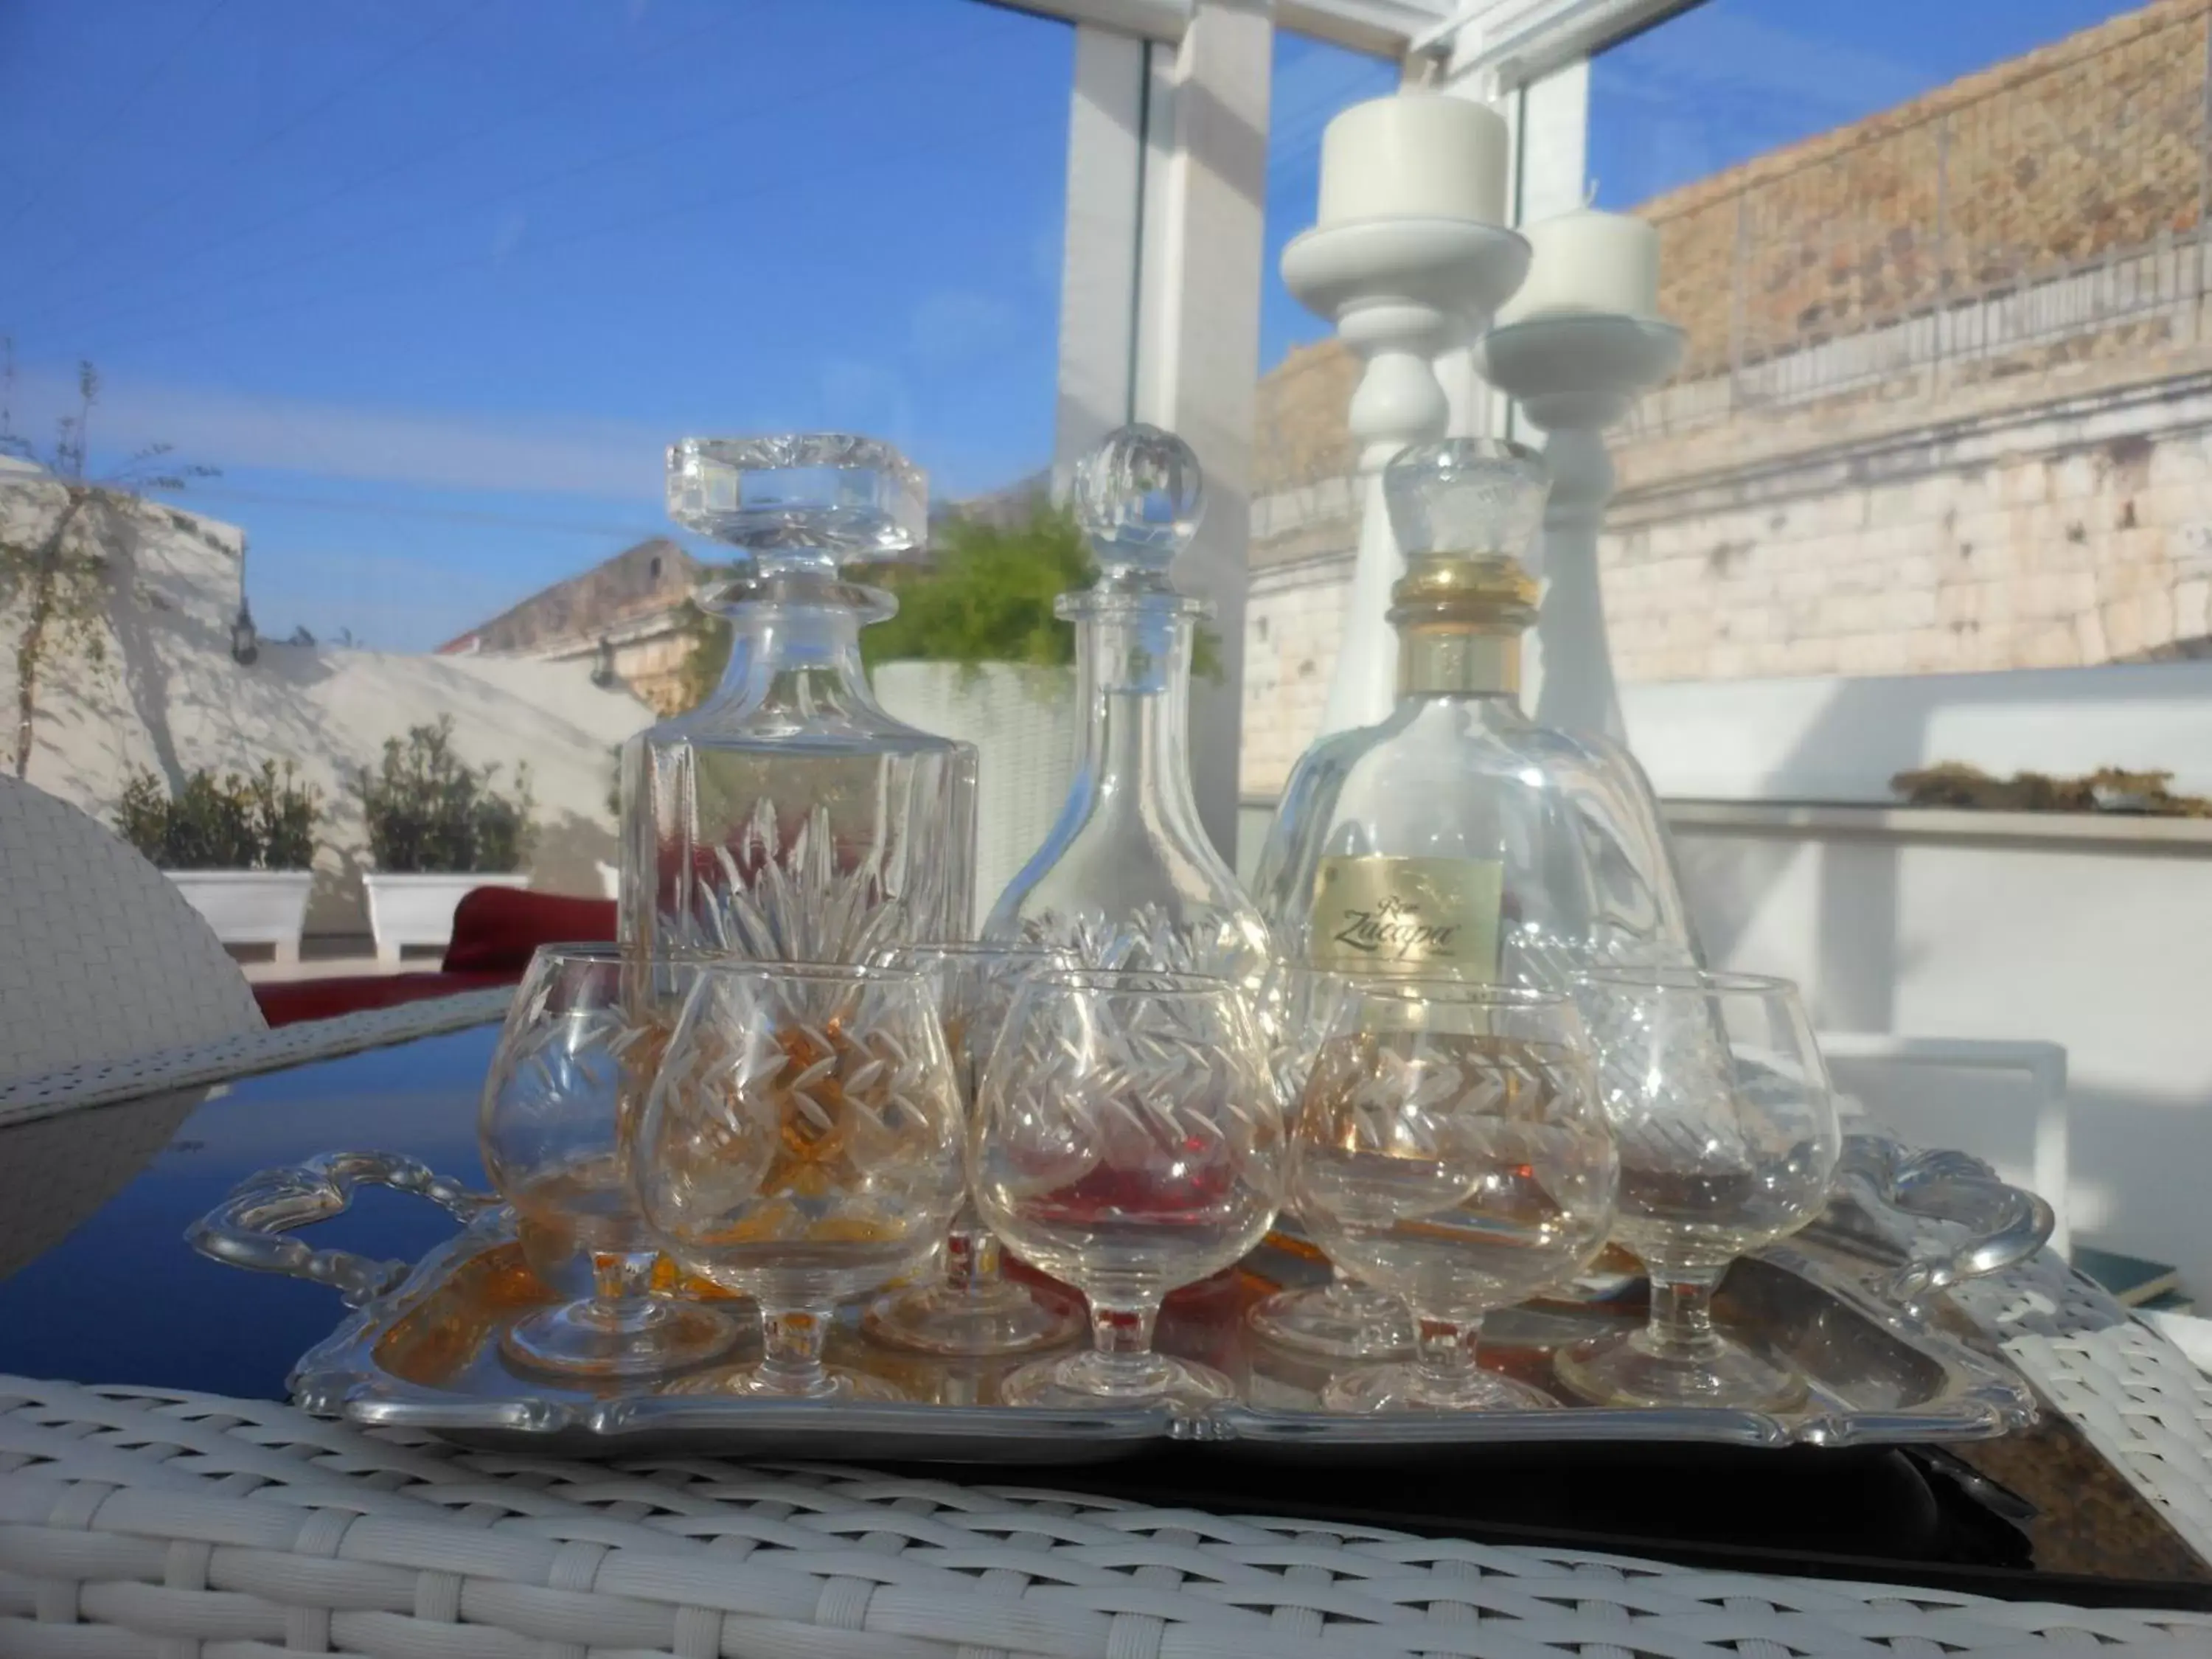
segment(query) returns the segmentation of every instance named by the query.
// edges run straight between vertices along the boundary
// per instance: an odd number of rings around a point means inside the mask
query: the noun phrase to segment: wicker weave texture
[[[0,934],[9,948],[0,957],[0,1082],[264,1029],[264,1023],[243,975],[208,925],[155,866],[91,817],[26,783],[0,776]]]
[[[2201,1656],[2212,1651],[2212,1617],[1992,1601],[1919,1589],[1690,1571],[1620,1558],[1418,1539],[1381,1530],[1162,1510],[1091,1498],[817,1468],[669,1461],[597,1466],[488,1454],[361,1433],[266,1403],[0,1379],[0,1652],[15,1656],[252,1656],[329,1651],[389,1659],[667,1655],[777,1659],[981,1659],[990,1654],[1044,1654],[1075,1659],[1393,1659],[1418,1653],[1488,1659],[1893,1659],[1899,1656]]]
[[[2135,1322],[2122,1323],[2063,1336],[2021,1335],[2005,1344],[2006,1352],[2045,1396],[2076,1425],[2091,1444],[2154,1504],[2201,1557],[2212,1561],[2212,1381],[2162,1335]]]
[[[0,1127],[58,1112],[142,1097],[154,1092],[195,1087],[288,1068],[498,1021],[514,996],[509,988],[492,988],[322,1020],[246,1031],[188,1047],[110,1057],[0,1084]]]

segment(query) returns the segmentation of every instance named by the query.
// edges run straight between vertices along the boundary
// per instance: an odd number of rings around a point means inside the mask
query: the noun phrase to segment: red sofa
[[[536,948],[549,943],[611,941],[616,929],[616,904],[611,901],[485,886],[468,891],[456,907],[452,935],[439,970],[384,975],[363,975],[258,984],[253,990],[264,1018],[271,1026],[332,1017],[520,981]]]

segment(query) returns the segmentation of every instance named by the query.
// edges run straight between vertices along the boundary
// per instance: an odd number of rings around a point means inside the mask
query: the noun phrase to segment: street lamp
[[[235,662],[243,666],[253,665],[258,656],[258,639],[248,603],[242,598],[240,608],[230,629],[230,653]]]
[[[603,690],[612,688],[617,680],[613,645],[610,637],[603,635],[599,639],[594,663],[590,677],[592,684]]]

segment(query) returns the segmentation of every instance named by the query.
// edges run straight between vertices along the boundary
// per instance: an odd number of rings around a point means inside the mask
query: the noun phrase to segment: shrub
[[[851,577],[888,589],[899,602],[896,616],[861,631],[862,659],[868,667],[898,660],[952,662],[971,668],[988,662],[1052,666],[1071,664],[1074,657],[1074,626],[1054,613],[1057,595],[1091,585],[1097,570],[1081,532],[1069,512],[1039,499],[1020,521],[1000,523],[953,515],[934,526],[933,557],[923,566],[900,564],[854,568]],[[732,644],[729,622],[692,606],[684,625],[696,644],[685,664],[682,706],[694,708],[714,690],[726,667]],[[1201,625],[1194,640],[1194,673],[1217,684],[1222,673],[1218,633]]]
[[[2138,816],[2212,817],[2212,799],[2171,793],[2172,771],[2139,772],[2109,767],[2077,777],[2056,777],[2027,770],[2001,780],[1964,763],[1945,762],[1928,768],[1899,773],[1890,781],[1908,806],[2039,812],[2098,812]]]
[[[526,767],[517,766],[514,793],[501,796],[490,787],[498,766],[471,767],[459,758],[452,747],[453,721],[448,718],[411,728],[404,739],[386,739],[380,767],[362,771],[356,788],[362,803],[374,867],[384,872],[510,872],[520,868],[529,847],[531,801]]]
[[[117,830],[154,864],[165,870],[308,870],[313,860],[315,828],[321,804],[319,791],[297,781],[294,764],[264,761],[256,773],[216,775],[205,769],[193,772],[173,796],[161,776],[143,769],[131,776],[118,801]]]

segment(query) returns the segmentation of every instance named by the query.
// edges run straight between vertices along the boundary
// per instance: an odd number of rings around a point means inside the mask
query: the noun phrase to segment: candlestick
[[[1486,106],[1458,97],[1435,94],[1401,94],[1352,105],[1328,123],[1322,143],[1318,222],[1322,226],[1384,218],[1442,217],[1497,225],[1504,222],[1510,136],[1506,123]]]
[[[1680,360],[1683,331],[1663,321],[1633,315],[1544,315],[1491,329],[1476,345],[1477,367],[1492,386],[1517,399],[1531,422],[1548,434],[1544,453],[1553,481],[1547,507],[1540,574],[1545,584],[1536,631],[1540,679],[1534,706],[1538,722],[1625,740],[1625,729],[1607,641],[1598,573],[1596,539],[1616,482],[1602,431],[1625,417],[1641,391],[1663,380]]]
[[[1650,318],[1656,315],[1659,246],[1656,228],[1638,217],[1583,208],[1522,228],[1532,248],[1530,270],[1524,283],[1499,311],[1500,327],[1545,315],[1588,314]]]
[[[1364,512],[1344,634],[1317,736],[1376,722],[1387,715],[1395,703],[1398,640],[1386,619],[1391,586],[1405,570],[1379,489],[1382,469],[1406,446],[1445,435],[1450,409],[1433,363],[1437,354],[1480,330],[1526,273],[1528,246],[1518,234],[1497,227],[1452,217],[1407,217],[1322,224],[1294,239],[1281,256],[1284,281],[1307,307],[1335,322],[1340,337],[1367,364],[1350,405],[1348,428],[1361,444],[1360,469],[1366,480]]]

